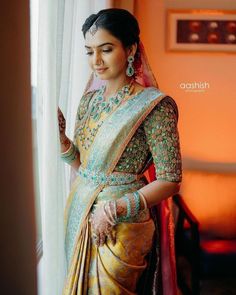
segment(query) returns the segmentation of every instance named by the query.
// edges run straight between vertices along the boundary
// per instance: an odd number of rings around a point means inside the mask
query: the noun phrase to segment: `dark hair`
[[[110,9],[106,9],[100,10],[97,14],[93,14],[88,17],[82,27],[82,30],[84,37],[91,26],[95,23],[98,28],[104,29],[108,31],[115,37],[120,40],[124,48],[126,48],[136,43],[138,46],[140,41],[139,37],[140,31],[138,23],[136,18],[128,11],[124,9],[114,8]],[[140,56],[139,45],[135,55],[135,60],[134,64],[136,71],[139,66],[140,60]]]

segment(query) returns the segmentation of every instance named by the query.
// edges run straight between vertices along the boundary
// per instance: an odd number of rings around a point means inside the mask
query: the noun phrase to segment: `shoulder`
[[[163,112],[164,111],[168,113],[174,113],[178,121],[179,114],[178,107],[178,106],[174,98],[168,95],[165,95],[159,103],[154,107],[153,111],[155,112],[156,111],[154,110]]]
[[[178,120],[179,114],[178,107],[176,102],[173,97],[166,95],[157,105],[157,106],[154,108],[158,110],[158,109],[166,111],[168,113],[173,113],[176,117],[177,121]]]
[[[144,121],[143,124],[145,126],[154,125],[151,123],[157,124],[161,123],[162,124],[169,122],[178,122],[179,114],[177,103],[175,101],[171,96],[165,95],[161,100],[152,110],[147,116]]]
[[[134,84],[134,91],[132,91],[136,94],[141,93],[146,95],[151,94],[158,94],[162,93],[158,88],[151,86],[144,86],[136,82]]]
[[[153,113],[166,111],[167,112],[173,112],[176,117],[176,118],[178,122],[179,113],[177,104],[175,100],[171,96],[167,95],[158,88],[153,86],[145,87],[140,84],[136,82],[135,85],[135,93],[140,93],[146,96],[147,95],[149,95],[155,98],[155,96],[163,95],[164,96],[161,100],[154,108],[149,115],[153,115]]]

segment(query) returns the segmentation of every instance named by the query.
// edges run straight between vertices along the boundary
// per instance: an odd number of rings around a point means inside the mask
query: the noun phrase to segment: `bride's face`
[[[115,79],[122,76],[126,76],[127,59],[129,51],[124,48],[120,40],[110,34],[107,30],[103,29],[98,29],[96,33],[93,35],[88,31],[85,36],[85,45],[86,53],[88,56],[88,61],[91,68],[96,74],[100,79],[104,80]]]

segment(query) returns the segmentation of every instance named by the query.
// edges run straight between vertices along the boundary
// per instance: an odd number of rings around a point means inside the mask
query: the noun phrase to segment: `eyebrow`
[[[114,44],[109,42],[105,42],[107,43],[103,43],[97,46],[97,48],[101,47],[105,45],[110,45],[114,46]],[[90,47],[86,45],[85,44],[85,48],[90,49],[88,48],[92,48]]]

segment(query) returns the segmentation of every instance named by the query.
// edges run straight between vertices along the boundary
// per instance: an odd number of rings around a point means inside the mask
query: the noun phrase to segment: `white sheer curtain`
[[[38,87],[37,96],[37,127],[39,174],[41,206],[41,213],[43,248],[43,255],[41,263],[42,268],[41,278],[39,288],[40,294],[47,295],[61,295],[66,273],[64,249],[64,232],[63,217],[64,207],[69,186],[68,181],[68,168],[65,174],[65,167],[60,158],[60,148],[58,138],[57,109],[58,104],[59,104],[67,120],[67,135],[72,138],[76,110],[89,73],[83,46],[84,43],[81,30],[82,24],[88,15],[111,5],[113,1],[99,0],[101,1],[75,0],[39,0],[39,27],[38,50],[38,78],[37,83]]]

